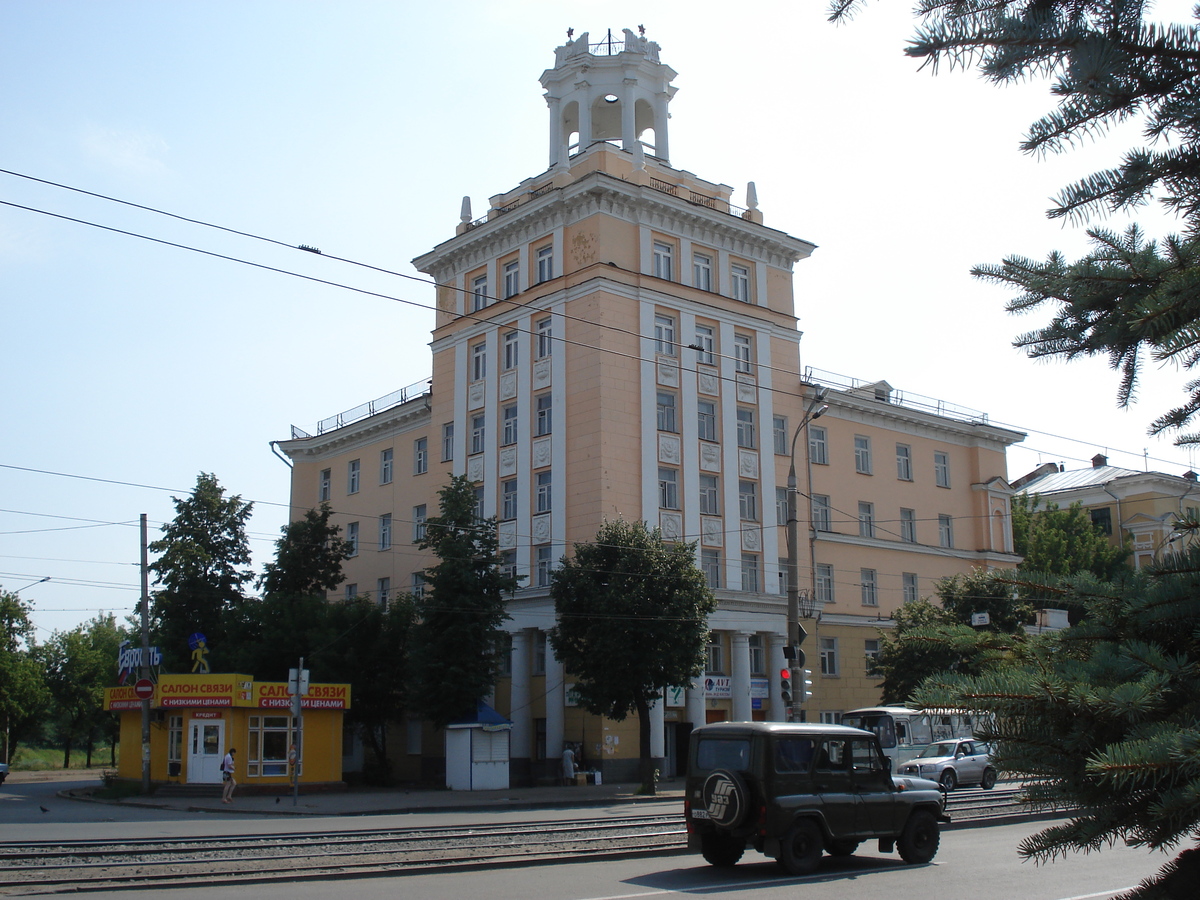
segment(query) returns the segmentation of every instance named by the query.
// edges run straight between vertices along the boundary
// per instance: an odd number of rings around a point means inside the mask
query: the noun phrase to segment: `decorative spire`
[[[465,224],[470,224],[472,220],[472,211],[471,200],[469,196],[463,196],[460,214],[460,221]]]
[[[751,181],[747,183],[746,196],[746,204],[748,209],[754,210],[758,208],[758,201],[755,181]]]

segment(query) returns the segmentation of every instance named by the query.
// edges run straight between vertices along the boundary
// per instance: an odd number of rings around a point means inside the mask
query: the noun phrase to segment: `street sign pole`
[[[142,644],[139,671],[139,682],[150,680],[149,608],[148,535],[147,513],[140,516],[140,553],[141,599],[140,607]],[[141,793],[147,796],[151,791],[151,749],[150,744],[151,695],[141,697],[142,764]]]

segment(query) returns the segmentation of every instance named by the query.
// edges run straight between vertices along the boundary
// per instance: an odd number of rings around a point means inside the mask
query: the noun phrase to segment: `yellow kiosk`
[[[152,783],[220,784],[220,764],[228,748],[237,748],[238,791],[282,791],[291,784],[294,743],[301,738],[299,784],[306,790],[345,789],[342,777],[343,712],[350,708],[350,685],[311,683],[301,701],[303,729],[297,734],[287,682],[260,682],[241,674],[160,675],[151,698],[150,775]],[[104,710],[120,713],[122,752],[118,768],[119,778],[141,781],[141,703],[132,684],[106,689]]]

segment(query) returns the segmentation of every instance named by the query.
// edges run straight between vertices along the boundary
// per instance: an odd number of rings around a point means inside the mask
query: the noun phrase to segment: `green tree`
[[[574,690],[580,704],[590,712],[621,722],[631,712],[638,714],[642,790],[654,794],[655,784],[650,747],[649,708],[666,687],[685,685],[703,672],[709,629],[708,620],[717,603],[695,561],[695,544],[664,544],[659,529],[617,520],[602,525],[593,543],[577,545],[573,558],[564,558],[552,581],[551,594],[555,604],[556,624],[548,635],[556,655],[575,678]]]
[[[1118,841],[1152,849],[1185,848],[1173,861],[1126,896],[1126,900],[1194,897],[1200,877],[1200,718],[1200,550],[1169,557],[1116,583],[1100,583],[1086,574],[1045,586],[1072,594],[1072,602],[1087,608],[1089,614],[1078,624],[1057,633],[1040,634],[1019,646],[1009,664],[971,675],[946,674],[926,683],[914,698],[919,704],[967,707],[993,714],[981,737],[998,741],[997,767],[1024,777],[1033,809],[1074,809],[1072,817],[1024,840],[1019,848],[1022,855],[1045,861],[1072,850],[1090,851]]]
[[[177,517],[162,526],[163,538],[150,544],[150,550],[159,556],[150,566],[161,589],[153,593],[151,614],[153,626],[163,653],[163,666],[166,671],[189,672],[193,666],[187,638],[198,631],[206,636],[209,650],[217,655],[234,650],[227,645],[227,637],[238,629],[245,600],[243,588],[253,577],[247,567],[251,557],[244,527],[253,505],[237,496],[228,497],[214,475],[202,472],[190,497],[173,499]]]
[[[1151,5],[1143,0],[918,0],[915,11],[920,26],[904,52],[931,66],[972,67],[1000,86],[1038,76],[1050,79],[1058,106],[1032,125],[1021,146],[1030,154],[1062,153],[1110,131],[1115,125],[1140,116],[1148,146],[1130,148],[1116,166],[1084,177],[1063,189],[1047,215],[1082,222],[1113,211],[1132,214],[1154,199],[1180,220],[1184,233],[1150,241],[1136,224],[1122,233],[1090,227],[1091,251],[1073,263],[1054,251],[1044,263],[1013,255],[998,265],[978,265],[973,274],[1017,291],[1009,311],[1052,310],[1051,323],[1018,337],[1016,343],[1034,357],[1105,357],[1121,374],[1117,397],[1123,407],[1132,402],[1144,363],[1169,361],[1190,370],[1200,361],[1200,119],[1200,29],[1194,24],[1158,25],[1145,20]],[[1200,434],[1183,432],[1200,410],[1199,378],[1186,384],[1187,400],[1152,422],[1151,433],[1178,430],[1177,443],[1200,442]],[[830,19],[845,20],[864,4],[861,0],[830,0]]]
[[[50,695],[45,681],[44,668],[37,652],[36,633],[31,617],[32,603],[21,598],[18,594],[0,590],[0,725],[3,729],[0,739],[3,743],[3,754],[0,761],[7,762],[13,758],[17,744],[36,731],[50,702]]]
[[[1024,558],[1020,568],[1023,573],[1041,573],[1048,576],[1065,576],[1089,572],[1101,580],[1110,580],[1125,572],[1125,563],[1131,552],[1129,545],[1113,546],[1106,535],[1079,503],[1074,503],[1064,510],[1051,501],[1042,507],[1040,497],[1021,494],[1012,499],[1012,523],[1015,552]]]
[[[115,622],[111,617],[102,616],[66,632],[55,631],[44,648],[47,684],[52,698],[56,737],[63,749],[63,768],[69,768],[72,750],[80,743],[87,745],[88,763],[91,757],[91,745],[102,716],[104,687],[112,682],[116,667],[117,633]]]
[[[474,485],[466,476],[456,476],[439,491],[440,515],[428,519],[420,548],[431,550],[440,561],[424,571],[426,587],[414,605],[417,617],[412,640],[412,701],[415,711],[439,728],[454,720],[475,714],[478,702],[492,691],[499,670],[501,626],[508,617],[503,596],[519,587],[516,578],[503,573],[498,551],[495,520],[477,518]]]

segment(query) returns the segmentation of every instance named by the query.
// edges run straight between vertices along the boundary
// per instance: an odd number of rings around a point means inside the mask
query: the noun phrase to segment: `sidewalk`
[[[227,813],[266,816],[356,816],[405,814],[423,812],[531,810],[547,807],[579,807],[660,802],[683,815],[683,783],[681,779],[660,784],[655,797],[638,795],[638,784],[583,785],[568,787],[527,787],[488,791],[456,791],[414,788],[378,788],[356,787],[347,791],[278,796],[274,795],[235,794],[232,804],[223,804],[219,796],[165,796],[134,797],[121,800],[102,800],[91,796],[100,785],[61,791],[59,796],[81,801],[199,813]],[[69,776],[37,780],[69,780]]]

